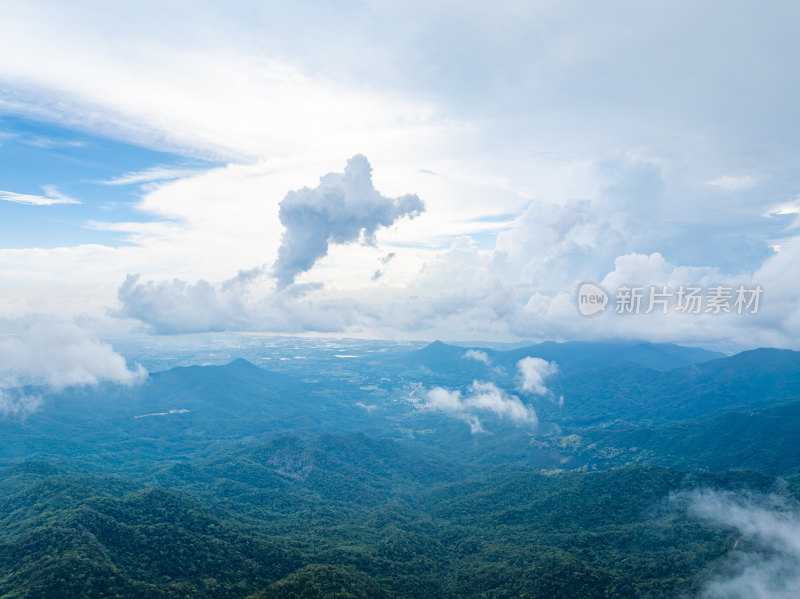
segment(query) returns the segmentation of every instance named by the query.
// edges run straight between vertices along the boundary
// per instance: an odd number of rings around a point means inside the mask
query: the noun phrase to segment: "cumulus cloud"
[[[291,333],[311,331],[320,332],[342,332],[359,320],[371,319],[371,310],[348,297],[333,297],[324,291],[319,283],[295,284],[286,288],[260,295],[253,282],[265,271],[262,267],[240,272],[237,276],[216,285],[202,279],[192,283],[179,279],[157,282],[152,281],[140,282],[140,275],[129,275],[117,292],[121,306],[113,315],[139,320],[156,334],[169,334],[232,330],[262,330]]]
[[[427,392],[425,406],[430,409],[451,414],[468,422],[473,433],[483,432],[483,428],[475,412],[487,412],[501,418],[510,420],[520,425],[534,427],[539,423],[534,407],[523,404],[517,397],[508,394],[493,383],[489,382],[474,381],[468,388],[466,395],[458,390],[450,390],[440,387],[435,387]]]
[[[533,408],[522,403],[517,397],[508,395],[493,383],[474,381],[470,388],[470,392],[465,402],[468,407],[492,412],[498,416],[510,419],[516,422],[535,426],[538,421],[536,414]]]
[[[280,287],[284,287],[292,283],[297,275],[310,269],[317,260],[327,255],[330,244],[344,244],[358,241],[373,245],[377,228],[389,226],[402,217],[414,218],[424,210],[424,203],[415,195],[409,194],[396,198],[385,197],[373,187],[370,164],[363,155],[356,155],[349,159],[343,173],[329,173],[323,176],[316,188],[304,188],[288,192],[280,204],[279,218],[285,229],[273,271]]]
[[[732,350],[756,346],[796,347],[800,336],[800,289],[788,273],[797,272],[800,238],[772,239],[781,248],[753,267],[742,261],[742,252],[730,254],[713,235],[715,252],[696,251],[689,262],[679,258],[706,236],[696,229],[677,234],[655,231],[646,217],[650,204],[655,211],[664,188],[661,170],[649,162],[621,162],[602,171],[611,182],[590,199],[555,202],[535,200],[487,247],[485,238],[456,237],[446,249],[406,247],[389,262],[387,252],[324,240],[321,246],[328,254],[323,267],[314,272],[315,281],[325,280],[325,288],[287,285],[275,292],[276,280],[268,277],[278,250],[277,205],[272,249],[265,250],[264,265],[220,283],[173,280],[157,283],[129,280],[120,288],[121,314],[144,321],[154,331],[165,333],[209,330],[334,331],[392,337],[480,339],[598,339],[621,338],[703,345]],[[620,285],[716,285],[762,285],[764,293],[760,314],[723,316],[678,314],[616,315],[613,299],[604,313],[588,320],[580,315],[575,304],[575,291],[583,281],[596,281],[612,294]],[[352,218],[341,216],[344,173],[333,173],[336,211],[320,215],[325,185],[295,192],[296,201],[282,203],[297,208],[307,194],[310,198],[311,230],[356,226],[362,204],[356,201]],[[785,227],[796,214],[784,206],[780,215],[766,217],[777,228]],[[285,230],[301,253],[304,224]],[[249,260],[255,237],[249,235],[247,246],[239,246],[240,261]],[[290,190],[313,175],[306,172],[279,187]],[[205,180],[193,182],[189,190],[196,197],[209,185]],[[165,204],[165,195],[152,196],[152,206]],[[204,264],[214,264],[214,257],[199,250]],[[719,254],[736,263],[736,269],[726,267]],[[239,242],[232,221],[227,235]],[[408,226],[428,226],[422,218]],[[365,187],[375,193],[367,173]],[[213,270],[220,281],[225,270]],[[354,233],[357,238],[367,236],[366,230]],[[286,269],[284,283],[294,278]],[[284,254],[292,243],[284,238]],[[749,255],[756,258],[758,242]],[[217,197],[204,199],[210,207]],[[317,255],[312,247],[304,256]]]
[[[142,321],[154,332],[167,334],[193,332],[248,329],[282,331],[340,331],[354,321],[356,302],[350,298],[334,299],[327,297],[310,298],[315,294],[319,297],[320,285],[316,283],[294,284],[295,276],[311,268],[316,261],[327,255],[330,244],[344,244],[356,241],[374,245],[376,231],[404,216],[415,218],[425,207],[416,194],[388,199],[373,188],[370,163],[360,154],[348,160],[344,173],[329,173],[323,176],[318,187],[290,191],[280,204],[279,218],[285,228],[277,259],[272,270],[278,285],[269,289],[264,285],[269,269],[264,265],[241,271],[234,277],[215,285],[203,279],[191,282],[177,278],[163,281],[141,281],[141,274],[129,274],[117,293],[121,308],[116,315]],[[375,310],[361,310],[361,320],[375,318]],[[385,265],[396,257],[395,251],[381,257],[380,262]],[[378,279],[383,272],[377,271],[373,278]]]
[[[520,375],[519,386],[519,390],[524,392],[531,393],[538,395],[546,395],[548,390],[545,384],[545,380],[558,372],[558,365],[554,362],[549,362],[543,359],[535,357],[527,357],[517,361],[517,369]]]
[[[49,317],[44,317],[29,321],[20,334],[0,338],[0,415],[11,415],[24,416],[37,409],[41,403],[41,398],[22,390],[23,385],[44,385],[56,389],[80,385],[95,385],[102,381],[109,381],[129,385],[141,381],[147,373],[139,364],[133,369],[129,369],[124,358],[115,352],[111,346],[98,340],[91,332],[72,323],[60,321]]]
[[[741,534],[723,567],[703,588],[699,596],[703,599],[750,599],[756,597],[768,597],[774,599],[788,599],[800,596],[800,512],[795,505],[790,505],[782,496],[735,493],[705,490],[673,496],[673,500],[685,505],[689,513],[714,525],[734,528]]]
[[[470,349],[465,352],[461,358],[474,360],[482,363],[488,366],[491,366],[491,361],[487,353],[483,351]]]
[[[122,305],[119,315],[124,317],[137,319],[147,324],[155,331],[161,333],[181,333],[225,330],[244,318],[238,294],[220,292],[205,279],[192,284],[179,279],[159,282],[140,282],[140,274],[128,275],[118,291],[118,298]]]
[[[436,387],[427,392],[427,406],[432,409],[447,412],[460,412],[465,411],[465,407],[462,398],[461,392],[457,390],[451,391],[440,387]]]

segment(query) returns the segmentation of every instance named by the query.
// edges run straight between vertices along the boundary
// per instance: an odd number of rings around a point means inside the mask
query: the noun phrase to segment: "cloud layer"
[[[389,198],[380,194],[373,186],[370,164],[364,155],[356,155],[349,159],[343,173],[329,173],[321,177],[319,185],[314,189],[306,187],[287,193],[280,205],[279,218],[285,229],[273,271],[280,288],[292,284],[297,275],[310,269],[316,261],[327,255],[329,244],[344,244],[358,241],[374,245],[376,230],[380,227],[388,227],[401,217],[415,218],[424,210],[424,203],[415,195],[409,194],[396,198]]]

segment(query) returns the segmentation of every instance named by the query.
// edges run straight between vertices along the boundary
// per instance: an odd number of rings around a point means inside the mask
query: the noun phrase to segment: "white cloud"
[[[451,391],[440,387],[436,387],[427,392],[427,406],[431,409],[448,412],[459,412],[464,411],[464,406],[462,402],[461,392],[457,390]]]
[[[201,280],[193,284],[177,279],[169,281],[139,283],[140,275],[129,275],[118,291],[118,296],[122,305],[121,316],[140,320],[152,327],[156,333],[184,333],[208,331],[219,331],[234,327],[244,316],[241,304],[237,295],[220,293],[208,281]]]
[[[139,282],[140,275],[129,275],[117,292],[121,307],[114,315],[140,320],[153,332],[163,334],[231,330],[251,330],[298,333],[310,331],[342,333],[357,323],[366,323],[377,317],[370,308],[345,295],[340,297],[324,292],[320,284],[295,284],[283,289],[275,289],[274,281],[259,289],[258,282],[265,269],[257,268],[215,285],[203,280],[192,283],[179,279]]]
[[[178,179],[193,176],[201,173],[200,169],[181,168],[157,166],[145,170],[130,172],[124,174],[105,181],[99,182],[105,185],[115,186],[120,185],[130,185],[147,183]]]
[[[706,583],[698,595],[703,599],[749,599],[757,597],[776,599],[788,599],[800,596],[800,514],[796,506],[789,505],[783,497],[773,495],[769,496],[705,490],[673,497],[673,501],[681,503],[688,502],[688,512],[714,525],[735,528],[740,536],[723,570]]]
[[[784,231],[794,233],[800,226],[800,197],[796,197],[791,201],[770,209],[766,214],[767,217],[783,217],[790,221],[787,225]],[[779,248],[775,251],[780,251],[780,244],[774,244],[772,248]]]
[[[474,360],[482,363],[488,366],[491,366],[491,361],[487,353],[483,351],[470,349],[465,352],[461,358]]]
[[[129,370],[124,358],[115,352],[111,346],[98,340],[91,332],[72,323],[60,321],[49,317],[29,319],[19,335],[7,335],[0,339],[0,389],[7,391],[4,400],[7,412],[22,412],[32,405],[31,401],[22,396],[10,400],[9,390],[26,384],[45,385],[58,389],[78,385],[95,385],[101,381],[109,381],[127,385],[139,382],[147,374],[141,366]]]
[[[549,362],[540,358],[532,357],[527,357],[517,361],[517,369],[520,375],[519,390],[525,392],[541,395],[546,395],[548,391],[544,381],[558,372],[558,365],[554,362]]]
[[[0,98],[2,108],[148,146],[176,150],[195,156],[246,160],[281,157],[304,152],[326,153],[347,144],[346,156],[385,142],[385,137],[399,137],[401,131],[411,134],[401,144],[427,138],[437,125],[431,122],[431,107],[403,99],[404,94],[383,94],[362,88],[356,93],[345,79],[326,74],[313,77],[306,73],[300,55],[269,46],[286,31],[277,18],[253,19],[253,6],[246,17],[237,9],[222,11],[216,5],[199,2],[189,11],[145,2],[134,10],[119,6],[101,13],[93,6],[68,12],[56,3],[40,2],[34,7],[9,9],[4,16],[4,35],[0,42],[0,54],[18,56],[18,60],[0,65],[0,79],[10,87]],[[108,39],[106,17],[115,23],[115,40]],[[155,15],[164,28],[151,26]],[[265,35],[263,27],[276,28]],[[309,29],[308,20],[304,18],[303,28]]]
[[[168,301],[161,283],[127,285],[120,295],[125,315],[140,319],[161,331],[220,329],[306,331],[322,325],[322,330],[395,337],[444,337],[478,340],[489,338],[537,338],[574,339],[642,338],[655,341],[711,345],[724,349],[760,346],[796,347],[800,325],[800,291],[787,274],[795,271],[800,248],[796,240],[784,239],[781,253],[770,255],[757,270],[728,273],[714,266],[683,266],[670,261],[661,252],[616,254],[614,242],[605,245],[601,234],[583,247],[570,236],[551,239],[544,255],[508,240],[539,237],[542,226],[549,236],[562,213],[555,210],[555,220],[520,217],[508,235],[498,240],[498,249],[479,249],[469,237],[457,238],[449,249],[440,252],[399,249],[390,265],[408,273],[398,277],[390,272],[374,283],[371,276],[385,251],[375,248],[338,246],[310,272],[296,290],[276,298],[274,282],[266,276],[256,277],[231,290],[226,282],[204,286],[206,293],[186,282],[169,283],[173,300]],[[621,285],[667,286],[673,289],[680,285],[761,285],[764,290],[759,314],[691,315],[677,313],[626,315],[615,314],[612,300],[606,312],[588,320],[580,315],[575,304],[575,293],[581,281],[596,280],[612,293]],[[599,218],[585,223],[589,230],[599,232],[613,226]],[[336,265],[347,264],[353,274],[344,286]],[[416,260],[425,264],[414,276]],[[562,231],[576,231],[568,223]]]
[[[500,389],[494,383],[474,381],[469,389],[470,393],[465,400],[465,405],[469,408],[492,412],[500,417],[507,418],[515,422],[532,426],[536,425],[538,421],[535,411],[532,406],[525,405],[517,397],[509,395]]]
[[[508,394],[490,382],[474,381],[469,387],[465,396],[458,390],[450,390],[440,387],[436,387],[427,391],[425,407],[434,410],[451,414],[468,422],[473,433],[484,432],[483,428],[474,412],[489,412],[500,418],[507,419],[521,425],[534,427],[539,423],[533,407],[522,403],[517,397]]]
[[[30,195],[0,190],[0,201],[7,201],[22,204],[38,206],[49,206],[65,204],[82,204],[80,201],[65,195],[58,191],[56,187],[47,185],[41,188],[45,191],[44,195]]]

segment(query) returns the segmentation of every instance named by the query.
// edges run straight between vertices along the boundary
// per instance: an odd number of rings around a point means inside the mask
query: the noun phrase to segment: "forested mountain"
[[[701,594],[738,552],[769,556],[771,551],[730,522],[704,520],[695,504],[708,492],[724,497],[765,498],[792,514],[800,498],[800,353],[761,349],[729,357],[673,346],[622,344],[546,344],[503,352],[435,343],[427,347],[330,361],[284,361],[267,370],[240,358],[225,365],[176,368],[152,374],[144,384],[130,387],[105,385],[55,393],[29,387],[44,398],[41,409],[25,418],[0,419],[0,597],[340,597],[345,598],[456,597],[668,597]],[[538,424],[515,421],[502,412],[455,412],[430,408],[430,391],[441,386],[467,402],[475,380],[492,385],[490,397],[536,409]],[[524,393],[517,363],[528,356],[556,362],[543,381],[547,393]],[[481,431],[466,420],[479,414]]]

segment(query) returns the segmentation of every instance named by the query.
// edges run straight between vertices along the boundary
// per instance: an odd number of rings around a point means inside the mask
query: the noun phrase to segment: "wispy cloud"
[[[699,595],[700,599],[750,599],[758,597],[777,599],[787,599],[800,597],[800,513],[796,505],[791,504],[781,496],[706,490],[700,490],[687,494],[677,494],[672,497],[673,502],[686,508],[690,514],[714,525],[735,528],[740,536],[721,568],[704,586]]]
[[[19,390],[5,390],[0,387],[0,417],[15,417],[23,419],[39,409],[43,400],[39,395],[25,393]]]
[[[48,185],[42,187],[44,195],[32,195],[0,190],[0,200],[21,204],[39,206],[47,206],[69,204],[81,204],[82,202],[59,192],[55,186]]]
[[[33,137],[29,138],[23,138],[20,140],[23,144],[34,147],[43,149],[72,148],[83,147],[87,145],[87,142],[80,140],[71,140],[57,139],[42,137]]]
[[[190,176],[203,172],[199,169],[185,168],[178,168],[158,166],[152,168],[139,171],[132,171],[111,179],[99,182],[102,184],[112,186],[131,185],[172,180]]]
[[[739,176],[725,175],[706,182],[707,185],[728,191],[734,191],[748,189],[752,188],[758,183],[757,179],[751,176]]]

